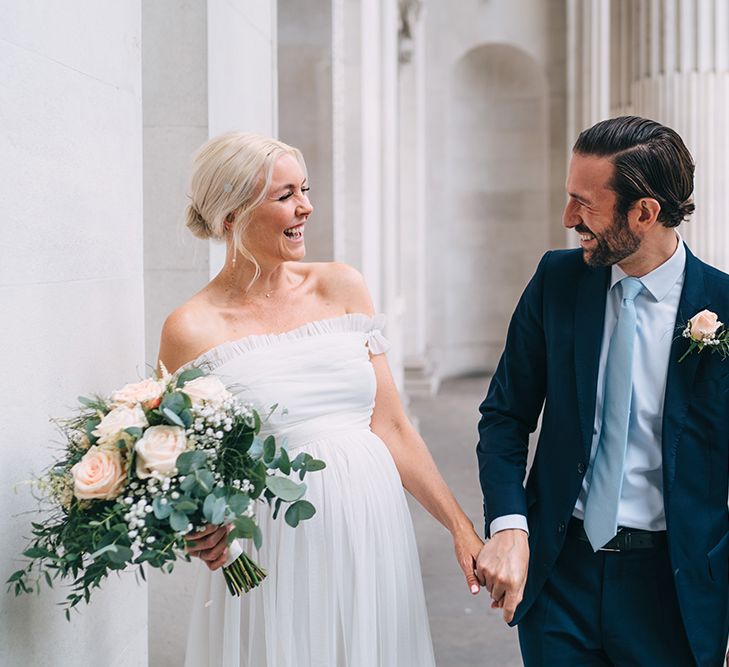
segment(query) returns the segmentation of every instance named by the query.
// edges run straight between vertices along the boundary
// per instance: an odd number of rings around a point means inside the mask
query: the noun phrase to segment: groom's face
[[[612,179],[614,167],[608,158],[590,155],[573,154],[570,164],[566,186],[569,199],[563,214],[563,224],[569,229],[574,229],[579,235],[584,259],[587,264],[593,266],[610,266],[622,261],[637,251],[640,247],[641,239],[631,228],[627,217],[619,215],[616,211],[616,196],[610,185]]]

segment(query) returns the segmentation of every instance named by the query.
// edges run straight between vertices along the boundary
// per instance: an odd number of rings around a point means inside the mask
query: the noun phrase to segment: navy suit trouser
[[[644,549],[619,552],[593,552],[590,544],[568,534],[563,550],[545,585],[532,606],[519,624],[519,639],[525,667],[695,667],[681,618],[667,548]]]

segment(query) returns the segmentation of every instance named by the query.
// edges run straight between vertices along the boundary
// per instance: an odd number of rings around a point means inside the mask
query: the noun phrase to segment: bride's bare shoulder
[[[196,358],[211,346],[211,341],[215,339],[217,318],[213,308],[204,298],[197,295],[173,311],[166,319],[162,328],[160,342],[159,359],[169,371],[173,372],[186,363]]]
[[[343,306],[348,313],[358,313],[373,314],[373,306],[371,297],[363,276],[356,268],[341,262],[323,262],[311,265],[313,274],[316,280],[318,290],[325,299],[330,300]]]

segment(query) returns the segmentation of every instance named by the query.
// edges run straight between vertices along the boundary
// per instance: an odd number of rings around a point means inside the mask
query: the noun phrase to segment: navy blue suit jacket
[[[510,323],[505,349],[480,411],[478,455],[487,534],[491,520],[507,514],[525,514],[529,522],[531,555],[525,593],[513,623],[518,623],[542,588],[562,548],[567,525],[575,506],[589,459],[593,431],[598,369],[610,268],[588,268],[579,249],[547,252],[521,298]],[[672,344],[664,406],[662,445],[665,512],[670,555],[683,621],[698,665],[720,665],[726,646],[729,617],[729,514],[727,507],[729,472],[729,360],[707,350],[689,355],[680,365],[678,360],[689,344],[680,334],[688,319],[705,307],[717,313],[721,321],[729,323],[729,276],[700,261],[687,250],[686,273],[676,321],[676,338]],[[543,407],[542,423],[534,462],[524,488],[529,434],[535,430]]]

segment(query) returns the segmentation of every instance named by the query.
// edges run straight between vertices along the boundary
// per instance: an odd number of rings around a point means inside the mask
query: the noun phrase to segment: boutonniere
[[[702,351],[706,346],[713,352],[719,352],[723,359],[729,356],[729,331],[724,328],[724,324],[718,320],[718,315],[708,310],[703,310],[692,317],[688,322],[681,335],[690,341],[689,347],[679,360],[679,363],[695,350]]]

